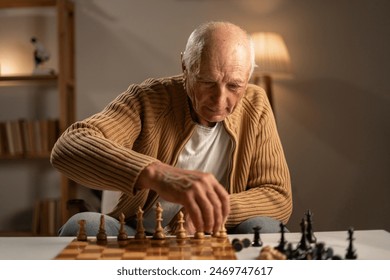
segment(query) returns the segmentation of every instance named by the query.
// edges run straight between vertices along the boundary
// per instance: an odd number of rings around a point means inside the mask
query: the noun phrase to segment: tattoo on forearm
[[[174,184],[179,186],[183,188],[188,188],[193,184],[192,180],[198,180],[198,177],[192,174],[178,175],[170,172],[164,171],[162,171],[163,179],[164,182],[168,184]],[[188,179],[193,179],[191,180]]]

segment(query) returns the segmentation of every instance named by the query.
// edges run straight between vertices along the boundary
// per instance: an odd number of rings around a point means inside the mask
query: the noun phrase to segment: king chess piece
[[[143,213],[144,213],[141,207],[139,207],[137,213],[137,221],[136,230],[135,239],[144,239],[146,238],[145,231],[143,223]]]
[[[153,235],[153,239],[162,240],[166,238],[162,224],[163,219],[162,218],[162,214],[163,210],[160,203],[158,202],[157,201],[156,214],[156,226],[155,231]]]
[[[98,233],[96,237],[98,242],[103,242],[107,241],[107,236],[105,228],[105,222],[104,215],[101,215],[100,218],[100,222],[99,229]]]

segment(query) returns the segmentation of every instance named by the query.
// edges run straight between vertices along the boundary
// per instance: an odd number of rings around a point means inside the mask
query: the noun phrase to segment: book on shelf
[[[13,156],[18,157],[22,156],[31,157],[44,157],[49,155],[59,135],[59,121],[56,119],[50,119],[34,120],[20,119],[18,120],[11,120],[0,122],[0,156]]]
[[[49,236],[53,236],[57,235],[57,233],[61,225],[60,204],[60,199],[45,198],[47,199],[37,200],[34,207],[32,226],[32,230],[35,235]]]

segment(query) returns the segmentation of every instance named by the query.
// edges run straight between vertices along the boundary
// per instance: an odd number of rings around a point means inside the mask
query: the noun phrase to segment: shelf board
[[[3,160],[36,160],[34,159],[41,160],[49,160],[50,158],[50,154],[48,153],[44,153],[46,154],[28,155],[10,155],[8,154],[4,155],[0,155],[0,161]]]
[[[0,86],[10,86],[19,85],[32,84],[36,85],[47,84],[53,84],[57,83],[58,79],[58,75],[12,75],[8,76],[0,76]]]
[[[3,237],[22,237],[33,236],[37,236],[36,234],[31,231],[0,231],[0,236]]]
[[[36,7],[43,7],[48,6],[46,7],[55,6],[57,1],[55,0],[2,0],[0,3],[0,8],[17,8]]]
[[[11,75],[9,76],[0,76],[0,82],[19,81],[57,81],[58,77],[57,75]]]

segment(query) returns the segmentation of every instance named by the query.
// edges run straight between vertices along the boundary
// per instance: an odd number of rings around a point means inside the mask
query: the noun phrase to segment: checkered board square
[[[124,241],[119,241],[113,237],[104,242],[98,241],[94,238],[90,238],[86,241],[82,241],[72,240],[54,259],[85,260],[110,259],[117,260],[121,259],[124,260],[182,260],[232,260],[237,259],[234,251],[228,239],[221,239],[207,236],[203,239],[188,238],[183,240],[176,239],[176,237],[168,237],[163,240],[155,240],[150,238],[142,239],[138,239],[130,238]]]

